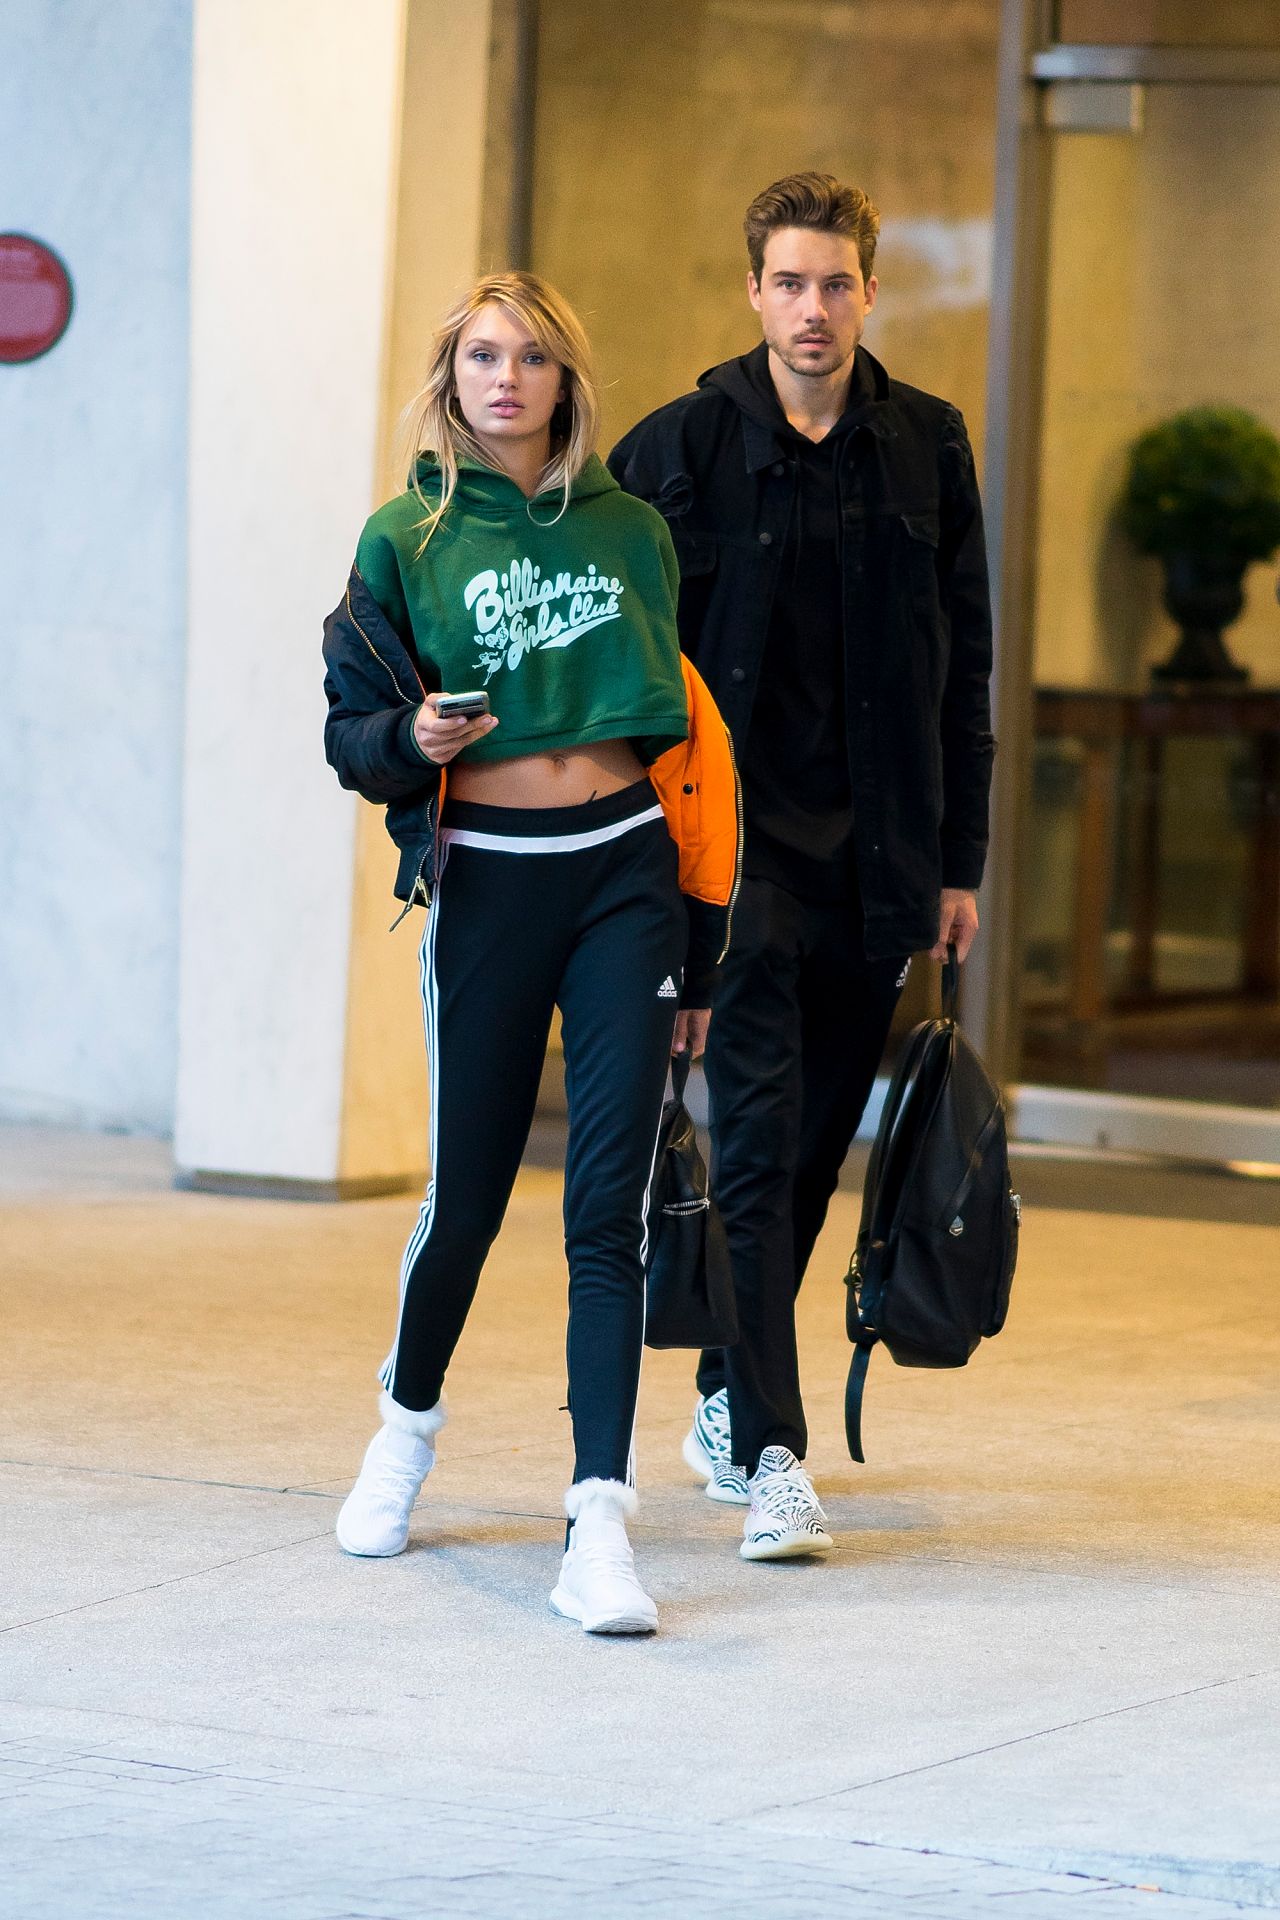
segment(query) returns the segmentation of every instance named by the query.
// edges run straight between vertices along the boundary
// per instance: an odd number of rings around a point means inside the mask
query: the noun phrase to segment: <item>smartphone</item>
[[[441,718],[456,717],[471,719],[488,714],[490,710],[489,697],[485,691],[472,691],[453,694],[442,694],[438,697],[436,711]]]

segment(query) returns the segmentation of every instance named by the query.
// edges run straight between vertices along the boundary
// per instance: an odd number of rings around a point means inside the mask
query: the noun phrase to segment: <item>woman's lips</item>
[[[502,414],[514,414],[523,410],[522,404],[512,401],[500,401],[492,404],[490,410]]]

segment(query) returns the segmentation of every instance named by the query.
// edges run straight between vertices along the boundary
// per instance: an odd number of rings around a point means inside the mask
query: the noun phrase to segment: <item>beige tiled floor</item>
[[[0,1586],[0,1768],[29,1795],[36,1754],[60,1849],[24,1853],[24,1915],[151,1912],[128,1873],[165,1858],[165,1818],[145,1811],[139,1768],[177,1768],[227,1845],[203,1851],[193,1822],[198,1913],[221,1913],[227,1859],[281,1859],[281,1831],[309,1796],[332,1794],[348,1850],[288,1853],[264,1913],[553,1913],[582,1848],[614,1863],[596,1912],[640,1912],[649,1853],[676,1877],[667,1912],[805,1913],[804,1888],[876,1887],[874,1912],[1056,1911],[1064,1894],[1090,1891],[1090,1912],[1204,1914],[1280,1902],[1280,1503],[1276,1496],[1280,1396],[1280,1228],[1031,1209],[1010,1327],[958,1375],[907,1373],[877,1356],[868,1392],[866,1469],[843,1456],[842,1287],[855,1203],[840,1196],[801,1304],[814,1470],[839,1542],[827,1565],[749,1568],[735,1554],[740,1516],[705,1501],[678,1459],[692,1396],[685,1355],[647,1356],[641,1410],[639,1556],[664,1617],[656,1642],[598,1645],[548,1614],[568,1457],[558,1176],[524,1173],[448,1385],[453,1415],[403,1559],[356,1564],[335,1551],[331,1521],[368,1435],[410,1199],[332,1207],[209,1198],[165,1189],[149,1148],[42,1160],[27,1135],[0,1184],[5,1293],[0,1485],[5,1577]],[[447,1857],[476,1861],[465,1899],[392,1890],[407,1805],[428,1804]],[[60,1908],[59,1870],[95,1885],[94,1833],[118,1832],[122,1812],[146,1836],[100,1883],[118,1892]],[[541,1834],[551,1890],[511,1853],[513,1821]],[[377,1829],[382,1879],[354,1882],[361,1835]],[[703,1889],[696,1863],[720,1863]]]

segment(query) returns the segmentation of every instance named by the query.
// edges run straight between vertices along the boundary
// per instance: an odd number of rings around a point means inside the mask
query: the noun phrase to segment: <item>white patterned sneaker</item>
[[[714,1395],[699,1399],[693,1415],[693,1424],[682,1445],[682,1457],[691,1470],[706,1482],[705,1491],[709,1498],[725,1504],[749,1505],[750,1497],[745,1469],[732,1463],[727,1391],[721,1388]]]
[[[750,1505],[749,1483],[745,1468],[723,1461],[716,1464],[705,1488],[707,1497],[718,1502],[740,1506]]]
[[[758,1468],[749,1480],[750,1510],[744,1522],[744,1539],[739,1553],[746,1560],[763,1561],[822,1554],[831,1550],[834,1542],[825,1529],[825,1516],[804,1466],[788,1448],[773,1444],[762,1451]]]

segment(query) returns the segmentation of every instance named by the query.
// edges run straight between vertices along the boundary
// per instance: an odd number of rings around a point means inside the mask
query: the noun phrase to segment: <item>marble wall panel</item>
[[[603,32],[592,0],[541,0],[535,157],[534,264],[574,299],[591,329],[605,386],[605,445],[652,407],[691,387],[702,369],[756,344],[759,324],[746,299],[742,213],[757,190],[788,171],[819,167],[866,187],[881,210],[880,299],[865,339],[899,377],[946,394],[964,409],[979,445],[984,414],[999,0],[634,0],[624,33]]]
[[[127,8],[64,0],[60,4],[0,9],[0,133],[4,149],[2,226],[31,232],[61,253],[73,278],[76,304],[68,334],[50,354],[28,366],[0,366],[0,576],[5,586],[0,661],[0,1116],[164,1133],[172,1123],[177,1001],[177,924],[184,636],[191,8],[181,0],[137,0]]]

